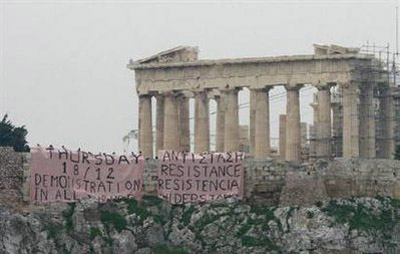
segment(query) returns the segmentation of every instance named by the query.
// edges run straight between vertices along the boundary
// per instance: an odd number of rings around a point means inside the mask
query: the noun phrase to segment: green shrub
[[[106,211],[102,211],[101,214],[101,220],[103,224],[109,227],[112,225],[118,232],[120,232],[125,229],[126,229],[127,222],[125,218],[121,214],[114,212]]]
[[[151,212],[148,211],[145,203],[143,202],[139,202],[136,200],[132,198],[124,198],[120,200],[124,202],[128,205],[127,206],[128,214],[135,214],[140,217],[140,222],[143,223],[143,221],[152,215]],[[149,202],[156,202],[153,200]]]
[[[66,222],[65,221],[65,226],[67,230],[72,230],[73,228],[73,221],[72,217],[75,209],[75,203],[71,203],[70,205],[69,203],[69,208],[67,210],[63,211],[63,217],[65,218]]]
[[[373,211],[361,204],[352,205],[348,204],[340,204],[335,200],[331,200],[326,207],[322,208],[321,210],[330,216],[334,218],[336,223],[342,224],[349,223],[350,229],[354,229],[368,231],[386,231],[391,229],[395,225],[396,221],[394,217],[394,213],[393,209],[389,208],[383,208],[378,214],[374,214]]]
[[[143,196],[143,198],[142,202],[143,202],[148,206],[159,206],[163,201],[162,199],[156,196],[150,196],[147,195]]]
[[[89,231],[90,240],[93,240],[98,236],[102,237],[103,235],[102,231],[96,227],[91,227]]]
[[[186,226],[190,224],[191,219],[192,215],[196,209],[195,208],[193,205],[188,206],[190,207],[184,208],[184,211],[182,215],[182,223]]]
[[[255,238],[251,236],[244,235],[241,237],[241,241],[242,245],[248,247],[263,246],[267,245],[266,241]]]
[[[62,232],[62,225],[57,224],[53,223],[45,223],[43,228],[46,232],[47,230],[47,236],[49,240],[51,238],[54,239]]]

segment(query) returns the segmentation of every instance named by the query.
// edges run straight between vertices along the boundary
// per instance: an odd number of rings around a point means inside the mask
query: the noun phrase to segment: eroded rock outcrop
[[[400,253],[400,203],[396,200],[385,198],[334,199],[324,203],[320,202],[310,207],[277,207],[253,205],[230,199],[210,204],[172,206],[156,197],[145,197],[142,202],[128,199],[101,204],[89,199],[73,204],[53,204],[45,208],[26,214],[21,214],[5,206],[0,206],[0,253],[138,253],[142,254],[183,253],[372,253]]]

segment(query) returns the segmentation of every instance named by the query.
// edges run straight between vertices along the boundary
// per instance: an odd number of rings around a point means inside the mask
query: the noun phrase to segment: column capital
[[[154,96],[159,97],[174,97],[178,99],[184,97],[189,97],[187,98],[193,97],[193,93],[191,91],[177,90],[171,90],[169,91],[165,91],[159,92]]]
[[[347,82],[339,82],[336,84],[340,86],[339,87],[343,88],[356,87],[358,88],[360,82],[354,81],[350,81],[350,80]]]
[[[203,95],[207,95],[207,97],[210,92],[209,90],[203,89],[201,90],[193,90],[190,92],[194,95],[193,96]]]
[[[221,91],[218,89],[209,89],[205,90],[207,91],[208,98],[213,99],[217,99],[218,97],[218,100],[221,96]]]
[[[180,93],[176,91],[172,91],[172,90],[170,91],[163,91],[158,93],[158,96],[169,97],[175,97]]]
[[[284,86],[287,91],[297,91],[301,89],[304,85],[305,84],[288,84],[284,85]]]
[[[373,89],[376,85],[377,87],[377,84],[373,82],[360,82],[359,81],[358,86],[360,90],[363,89]]]
[[[222,88],[218,89],[222,92],[223,92],[227,93],[226,92],[238,91],[242,90],[242,87],[232,87],[228,84],[226,85]]]
[[[150,93],[145,93],[147,94],[138,94],[138,97],[141,98],[150,98],[154,95]]]
[[[327,83],[328,84],[318,84],[313,86],[319,90],[317,91],[326,90],[331,90],[329,89],[333,86],[331,85]]]
[[[194,97],[195,93],[194,95],[194,92],[190,91],[178,91],[180,92],[176,92],[176,95],[178,99],[186,98],[190,98]]]
[[[273,86],[264,86],[266,87],[255,88],[251,88],[249,89],[257,92],[269,92],[272,88],[273,90]]]

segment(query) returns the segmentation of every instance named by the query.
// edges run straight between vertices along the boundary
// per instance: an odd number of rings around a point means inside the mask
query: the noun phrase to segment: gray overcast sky
[[[129,59],[139,59],[179,45],[199,46],[201,58],[223,58],[302,54],[312,54],[312,43],[337,44],[358,47],[368,40],[379,45],[395,44],[395,7],[398,1],[293,1],[211,2],[159,1],[155,2],[119,1],[8,1],[0,0],[1,44],[0,114],[9,113],[10,118],[18,125],[25,124],[29,131],[30,144],[57,145],[63,144],[72,149],[79,147],[93,151],[122,151],[122,138],[128,131],[137,127],[137,98],[134,85],[133,73],[126,68]],[[284,100],[271,103],[272,136],[277,136],[277,114],[284,112]],[[302,119],[311,121],[312,115],[308,105],[312,97],[309,92],[302,97],[303,112]],[[248,112],[241,110],[241,122],[245,124]],[[240,99],[242,103],[249,100],[244,92]],[[282,90],[274,89],[274,94]]]

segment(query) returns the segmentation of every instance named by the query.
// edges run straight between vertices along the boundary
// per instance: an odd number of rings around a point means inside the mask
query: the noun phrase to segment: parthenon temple
[[[198,60],[198,48],[181,46],[138,61],[130,61],[127,68],[134,70],[137,93],[139,97],[139,148],[145,156],[151,157],[159,150],[190,151],[189,98],[195,98],[194,131],[194,152],[198,153],[210,151],[210,120],[209,101],[215,100],[217,107],[215,150],[219,152],[239,151],[239,125],[238,92],[245,87],[250,90],[250,125],[249,130],[250,156],[257,158],[271,157],[270,126],[270,115],[275,111],[270,107],[269,90],[275,86],[283,86],[286,91],[286,114],[280,117],[279,157],[288,161],[298,161],[302,160],[301,149],[301,115],[299,91],[307,84],[316,87],[315,101],[311,104],[314,114],[314,120],[310,137],[310,158],[319,159],[327,159],[335,157],[390,158],[393,154],[395,145],[394,132],[395,124],[393,96],[388,72],[374,55],[360,53],[358,49],[331,45],[314,45],[314,54],[303,55],[209,60]],[[153,135],[152,106],[152,97],[156,98],[156,133]]]

